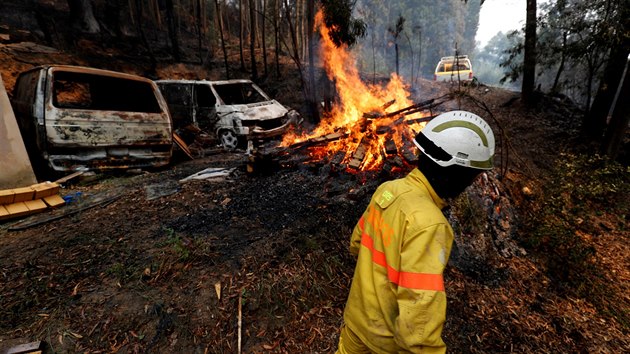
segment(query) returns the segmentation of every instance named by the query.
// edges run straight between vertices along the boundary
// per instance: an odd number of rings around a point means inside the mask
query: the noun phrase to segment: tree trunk
[[[317,124],[320,120],[317,96],[317,91],[315,79],[315,64],[314,62],[315,52],[313,35],[314,31],[314,16],[315,0],[308,0],[307,5],[307,36],[309,60],[309,88],[310,94],[309,105],[313,123]]]
[[[523,102],[527,105],[532,105],[535,83],[536,57],[536,44],[537,38],[536,31],[537,23],[536,25],[537,2],[536,0],[527,0],[526,9],[525,41],[524,52],[524,59],[523,76],[521,97]]]
[[[611,105],[615,96],[617,87],[619,87],[620,80],[626,63],[628,53],[621,46],[613,48],[597,92],[594,100],[588,115],[584,121],[582,127],[582,131],[584,135],[595,139],[600,139],[605,128]]]
[[[258,78],[257,65],[256,61],[255,48],[256,35],[255,16],[255,0],[249,0],[250,28],[250,47],[251,67],[252,65],[251,72],[252,80],[257,82]]]
[[[263,0],[262,5],[261,29],[261,37],[263,56],[263,61],[264,77],[266,78],[268,75],[267,49],[266,42],[266,22],[267,6],[268,2]]]
[[[202,11],[201,0],[197,0],[196,3],[197,19],[197,23],[198,45],[198,55],[200,64],[203,64],[202,45],[203,30],[202,19]]]
[[[142,25],[143,24],[142,17],[143,14],[142,9],[142,5],[141,0],[135,0],[136,10],[136,24],[137,30],[141,37],[142,42],[149,54],[151,65],[145,76],[152,78],[156,75],[157,71],[157,61],[154,54],[151,46],[148,42]]]
[[[372,83],[373,85],[375,84],[376,70],[376,66],[375,45],[374,30],[370,31],[371,40],[372,52],[372,64],[373,74]]]
[[[395,41],[394,45],[395,51],[395,61],[396,73],[398,77],[399,75],[399,50],[398,45]]]
[[[274,0],[274,37],[275,47],[274,49],[275,59],[276,75],[279,79],[281,76],[279,60],[280,43],[279,36],[279,24],[278,26],[279,18],[279,10],[280,12],[279,3],[280,0]]]
[[[169,36],[171,42],[172,48],[172,54],[175,62],[181,62],[181,54],[179,46],[179,42],[177,30],[175,23],[175,16],[174,11],[173,0],[165,0],[166,9],[166,13],[167,21]]]
[[[625,101],[630,95],[630,78],[628,72],[628,64],[630,63],[630,59],[628,59],[625,66],[624,73],[621,77],[622,82],[615,99],[612,116],[605,135],[603,147],[604,152],[610,159],[616,159],[621,148],[627,127],[630,122],[630,105]],[[618,102],[621,98],[622,102]]]
[[[303,14],[304,12],[302,4],[304,0],[295,0],[296,6],[296,14],[295,21],[296,33],[296,37],[297,41],[296,42],[298,46],[301,58],[306,58],[303,42],[304,35],[303,22],[304,17]]]
[[[227,53],[224,36],[224,32],[222,16],[220,8],[219,0],[215,0],[217,20],[218,20],[218,24],[220,35],[222,49],[224,58],[224,62],[226,74],[226,79],[230,80],[229,69],[228,61],[227,57]]]
[[[567,32],[563,32],[563,40],[562,49],[561,60],[557,71],[551,91],[554,94],[559,92],[559,81],[562,73],[564,69],[566,58],[566,50],[567,36]]]
[[[79,28],[82,32],[87,33],[94,34],[100,32],[100,28],[99,24],[94,16],[93,11],[91,0],[68,0],[68,4],[70,11],[70,18],[71,22]]]
[[[411,88],[413,89],[415,86],[414,73],[415,65],[414,56],[414,52],[410,37],[408,36],[406,32],[404,32],[404,34],[408,42],[409,46],[410,55],[411,59],[410,58],[411,64]]]
[[[241,72],[246,70],[245,65],[243,49],[244,41],[244,30],[245,22],[243,16],[243,0],[239,0],[239,46],[240,64],[240,68]]]
[[[291,10],[288,3],[288,0],[284,0],[285,9],[288,26],[292,43],[292,48],[287,47],[290,53],[292,49],[292,55],[291,56],[295,63],[299,73],[300,77],[300,82],[302,86],[302,91],[304,96],[304,100],[308,102],[308,97],[306,93],[306,86],[302,64],[300,59],[299,52],[294,24],[292,23]]]

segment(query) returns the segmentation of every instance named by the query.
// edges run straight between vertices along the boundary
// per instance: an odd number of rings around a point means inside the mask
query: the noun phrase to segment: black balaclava
[[[420,151],[418,158],[418,168],[425,176],[437,194],[444,199],[455,198],[465,190],[469,185],[473,183],[475,179],[483,170],[455,165],[444,167],[439,165]]]

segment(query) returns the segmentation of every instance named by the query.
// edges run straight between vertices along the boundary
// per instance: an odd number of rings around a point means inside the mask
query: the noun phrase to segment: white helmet
[[[414,144],[427,156],[442,167],[457,165],[478,169],[489,170],[493,168],[493,160],[495,145],[495,139],[491,128],[483,119],[472,113],[464,111],[451,111],[439,115],[428,122],[421,132],[414,138]]]

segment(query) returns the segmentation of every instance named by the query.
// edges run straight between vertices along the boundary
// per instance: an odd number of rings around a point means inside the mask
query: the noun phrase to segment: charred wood
[[[368,137],[364,135],[361,140],[358,147],[357,148],[354,152],[351,160],[348,165],[348,166],[352,168],[359,169],[365,158],[369,138]]]

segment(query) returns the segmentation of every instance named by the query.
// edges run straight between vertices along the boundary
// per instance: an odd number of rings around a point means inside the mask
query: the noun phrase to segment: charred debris
[[[401,144],[397,144],[393,136],[396,131],[408,131],[407,126],[428,121],[435,117],[443,104],[452,99],[448,95],[423,101],[393,112],[382,113],[378,112],[367,112],[363,114],[360,120],[347,126],[339,126],[333,132],[294,143],[284,147],[275,142],[265,143],[253,148],[249,153],[248,172],[252,173],[272,171],[279,168],[299,168],[305,166],[335,173],[345,172],[360,175],[374,173],[398,175],[414,166],[417,159],[414,146],[411,140],[412,136],[407,136]],[[312,154],[313,150],[344,139],[354,140],[356,148],[351,150],[341,149],[332,149],[324,156]],[[365,166],[370,154],[380,154],[372,159],[380,157],[382,164],[375,169],[370,169]],[[371,142],[377,139],[384,142],[377,152],[371,152],[368,148]],[[416,113],[422,113],[421,118],[405,119],[409,116]],[[392,105],[395,101],[390,101],[382,106],[383,110]]]

